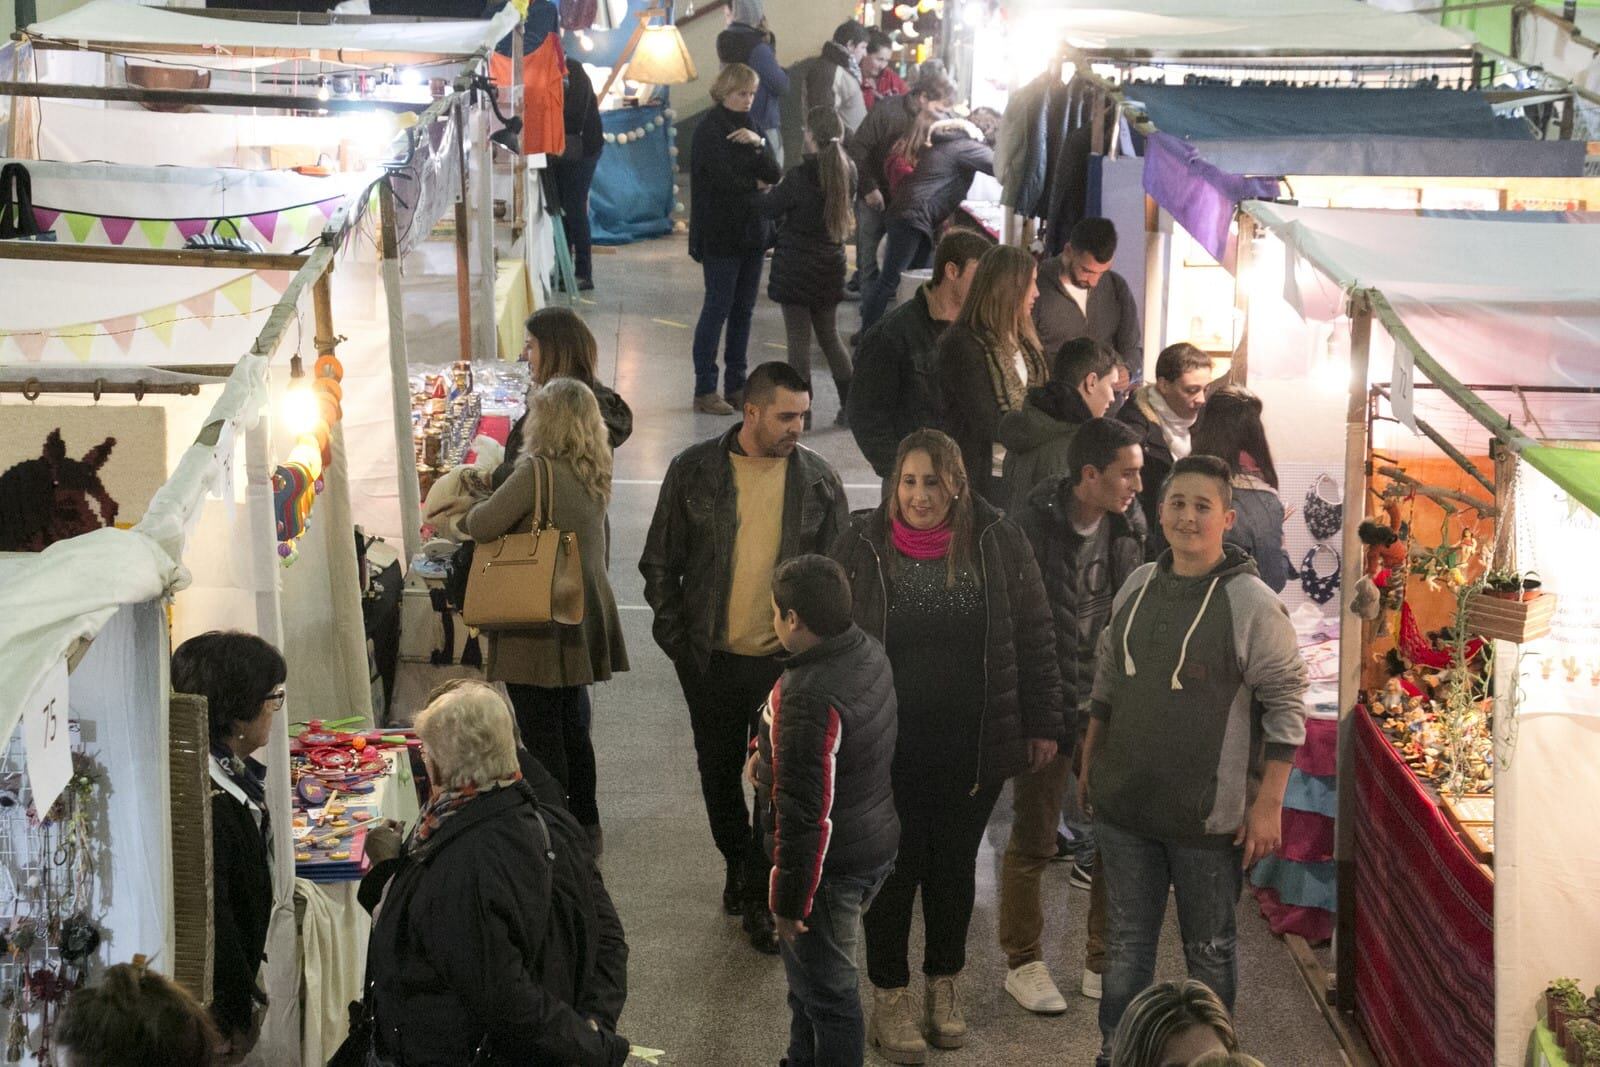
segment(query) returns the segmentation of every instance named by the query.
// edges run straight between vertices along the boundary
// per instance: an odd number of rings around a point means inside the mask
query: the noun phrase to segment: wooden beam
[[[459,359],[470,363],[473,358],[473,346],[471,300],[471,269],[469,251],[469,226],[468,211],[469,173],[465,129],[468,120],[467,109],[463,106],[458,108],[454,123],[456,147],[459,156],[460,194],[454,208],[457,283]]]
[[[1377,1063],[1368,1045],[1348,1019],[1333,1008],[1329,1001],[1329,975],[1308,944],[1301,936],[1285,933],[1283,940],[1311,995],[1342,1049],[1346,1060],[1353,1067],[1377,1067]]]
[[[134,248],[109,246],[61,244],[53,242],[24,241],[0,241],[0,259],[42,262],[64,262],[225,269],[298,271],[307,263],[308,257],[304,255],[177,249]]]
[[[96,52],[122,56],[154,55],[199,56],[225,60],[242,59],[271,59],[285,62],[294,60],[335,64],[343,66],[369,65],[375,68],[387,66],[422,66],[453,62],[462,57],[435,53],[277,47],[232,47],[217,45],[185,45],[142,42],[81,42],[74,40],[62,40],[26,35],[27,41],[37,49]]]
[[[109,87],[42,82],[0,81],[0,96],[123,102],[172,106],[229,107],[315,112],[424,111],[428,103],[375,99],[349,99],[299,95],[132,87]]]
[[[21,394],[30,399],[43,394],[59,394],[92,395],[98,400],[100,395],[127,394],[141,399],[146,395],[164,394],[177,395],[199,395],[201,384],[192,382],[172,383],[154,383],[141,380],[134,382],[54,382],[31,378],[26,379],[4,378],[0,380],[0,393]]]

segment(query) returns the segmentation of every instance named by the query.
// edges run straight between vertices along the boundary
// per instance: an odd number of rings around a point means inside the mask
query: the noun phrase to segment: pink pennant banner
[[[273,240],[278,220],[278,213],[274,211],[247,216],[248,220],[261,234],[265,240],[269,242]]]
[[[41,360],[44,348],[49,339],[49,334],[42,332],[24,332],[11,335],[23,354],[25,360],[29,362],[37,362]]]
[[[292,276],[290,271],[259,271],[256,276],[263,284],[275,294],[281,296],[285,291]]]
[[[107,236],[113,245],[120,246],[124,243],[135,222],[132,218],[101,216],[102,226]]]
[[[210,221],[206,219],[177,219],[175,224],[185,240],[199,234],[204,233]]]
[[[331,219],[344,199],[339,197],[319,202],[315,205],[320,209],[326,218]]]
[[[56,210],[36,206],[33,210],[34,217],[41,231],[47,231],[52,229],[61,212]]]
[[[208,318],[214,315],[215,299],[215,289],[189,298],[181,302],[181,308],[192,317]]]
[[[123,353],[129,352],[137,336],[137,315],[127,315],[105,320],[100,324]]]

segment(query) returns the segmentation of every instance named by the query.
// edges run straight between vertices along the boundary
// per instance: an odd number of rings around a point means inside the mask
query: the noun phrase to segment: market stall
[[[1309,458],[1340,478],[1341,491],[1320,493],[1340,508],[1338,528],[1321,530],[1338,566],[1340,720],[1338,865],[1340,882],[1337,991],[1383,1063],[1520,1064],[1527,1053],[1545,983],[1567,973],[1592,983],[1600,967],[1600,934],[1590,907],[1600,840],[1584,813],[1600,798],[1594,703],[1584,651],[1593,647],[1586,544],[1599,524],[1593,451],[1600,419],[1592,354],[1600,329],[1600,292],[1587,265],[1600,250],[1600,231],[1557,214],[1421,217],[1404,213],[1309,209],[1255,202],[1244,209],[1263,231],[1249,249],[1250,386],[1263,397],[1269,434],[1291,462]],[[1485,258],[1486,248],[1519,249],[1515,265]]]

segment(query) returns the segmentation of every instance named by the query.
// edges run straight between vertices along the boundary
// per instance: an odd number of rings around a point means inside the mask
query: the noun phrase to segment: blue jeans
[[[865,1026],[859,992],[856,952],[861,936],[861,917],[892,869],[891,864],[866,875],[823,876],[816,892],[810,916],[804,920],[809,930],[780,948],[789,986],[788,1001],[791,1011],[791,1033],[787,1056],[788,1067],[861,1067],[865,1048]]]
[[[726,342],[724,352],[724,394],[731,394],[744,387],[748,344],[755,304],[759,293],[764,257],[762,251],[740,256],[704,256],[702,264],[705,287],[705,298],[693,338],[693,358],[695,373],[695,396],[717,393],[717,356],[718,344],[726,324]]]
[[[882,265],[875,283],[865,291],[862,306],[862,333],[870,329],[887,310],[897,293],[903,271],[924,266],[929,262],[932,251],[932,242],[928,235],[899,219],[888,222]]]
[[[1109,1058],[1112,1040],[1128,1004],[1153,982],[1158,944],[1165,915],[1169,883],[1174,888],[1180,930],[1189,977],[1206,983],[1232,1013],[1237,983],[1236,909],[1243,882],[1242,849],[1180,846],[1128,832],[1098,818],[1094,824],[1101,868],[1095,874],[1106,879],[1108,956],[1099,1015],[1105,1058]]]

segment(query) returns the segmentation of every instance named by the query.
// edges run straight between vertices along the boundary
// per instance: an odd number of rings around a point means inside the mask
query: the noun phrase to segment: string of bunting
[[[344,201],[344,195],[328,199],[261,212],[212,218],[144,218],[96,213],[35,205],[32,211],[41,229],[55,231],[58,239],[68,238],[75,244],[98,243],[99,234],[113,246],[123,246],[137,229],[150,248],[181,248],[189,238],[203,233],[220,221],[233,222],[243,233],[243,224],[248,223],[265,242],[273,242],[280,230],[294,237],[307,237],[319,232]]]

